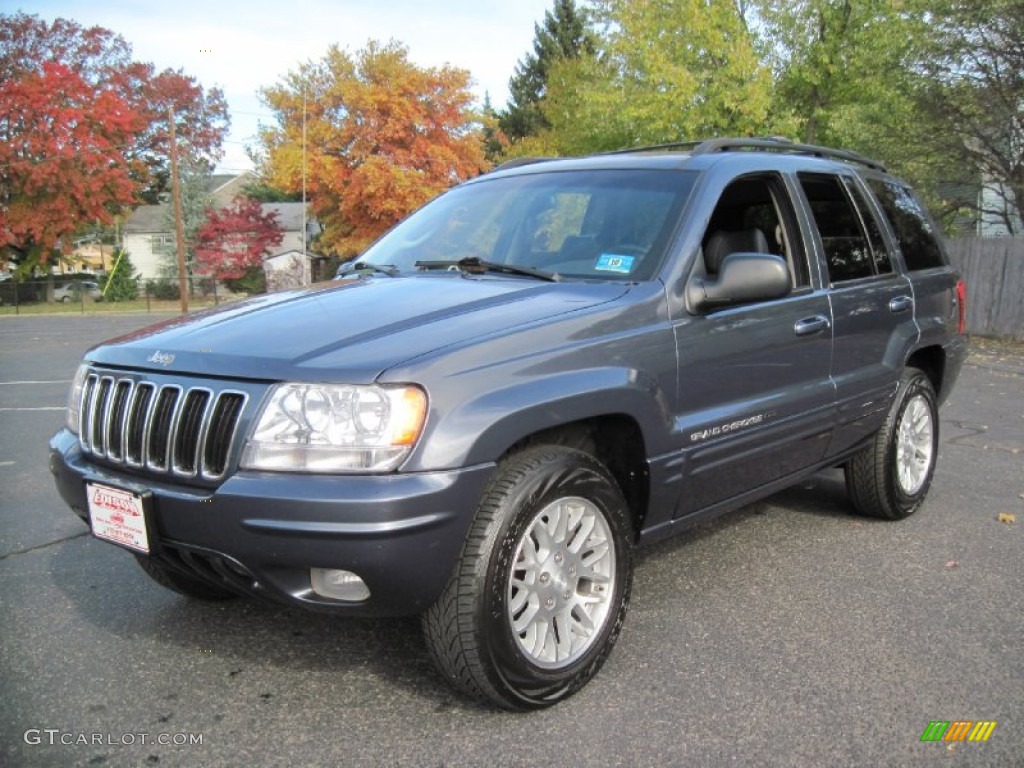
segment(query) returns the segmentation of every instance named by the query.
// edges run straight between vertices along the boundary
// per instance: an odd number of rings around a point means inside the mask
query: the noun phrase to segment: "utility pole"
[[[179,277],[179,289],[181,305],[181,311],[183,315],[188,313],[188,297],[185,258],[185,250],[183,220],[177,151],[175,120],[173,107],[168,108],[170,131],[170,153],[172,176],[172,190],[176,235],[176,246]]]

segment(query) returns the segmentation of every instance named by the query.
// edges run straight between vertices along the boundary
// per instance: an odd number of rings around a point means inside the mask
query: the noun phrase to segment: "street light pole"
[[[302,132],[302,230],[301,234],[302,246],[303,283],[307,285],[311,282],[311,278],[307,254],[307,223],[306,200],[306,152],[307,122],[306,111],[307,101],[305,85],[303,85],[303,109]]]

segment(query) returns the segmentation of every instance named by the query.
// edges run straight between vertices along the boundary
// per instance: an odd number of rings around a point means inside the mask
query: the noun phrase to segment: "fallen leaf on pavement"
[[[1007,524],[1016,522],[1016,518],[1015,514],[1009,513],[999,513],[998,517],[998,521],[1002,523],[1007,523]]]
[[[950,560],[945,563],[945,568],[950,569],[954,569],[959,567],[959,562],[955,560]]]

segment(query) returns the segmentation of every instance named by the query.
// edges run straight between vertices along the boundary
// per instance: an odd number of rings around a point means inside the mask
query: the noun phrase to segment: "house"
[[[174,252],[175,237],[171,227],[170,202],[157,205],[146,205],[137,207],[124,224],[122,231],[122,247],[127,251],[138,274],[144,279],[153,279],[161,276],[161,268],[167,261],[166,257]],[[303,203],[265,203],[261,206],[264,212],[275,212],[283,234],[282,242],[267,257],[271,257],[294,251],[299,253],[303,251],[302,215]],[[244,185],[248,180],[248,173],[240,176],[212,176],[209,183],[210,205],[218,208],[228,204],[234,197],[243,191]],[[319,227],[311,216],[307,216],[306,244],[312,235],[319,231]]]
[[[980,212],[977,234],[982,237],[1004,237],[1024,234],[1024,224],[1014,206],[1013,190],[1008,189],[1005,185],[993,182],[987,182],[982,185],[978,194],[978,208]]]
[[[169,204],[138,206],[125,222],[122,231],[122,249],[127,252],[136,271],[142,278],[149,279],[159,277],[162,258],[173,250],[174,238],[167,225]]]

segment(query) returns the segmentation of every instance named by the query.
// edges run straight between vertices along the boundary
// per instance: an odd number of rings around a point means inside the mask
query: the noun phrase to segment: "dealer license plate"
[[[86,490],[93,536],[148,554],[150,549],[143,498],[139,495],[131,492],[94,483],[86,483]]]

